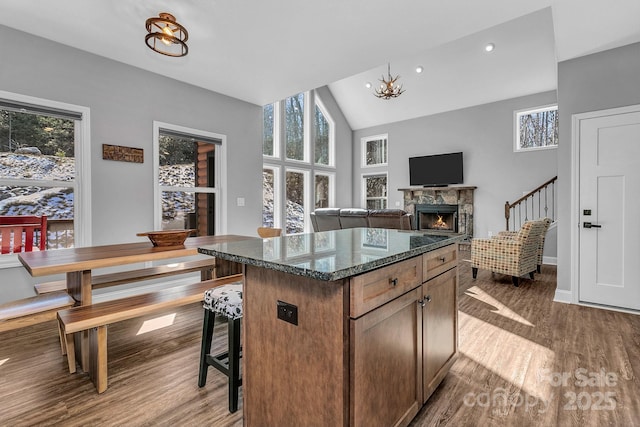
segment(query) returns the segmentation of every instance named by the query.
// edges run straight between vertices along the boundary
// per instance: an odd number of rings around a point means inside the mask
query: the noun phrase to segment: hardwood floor
[[[509,277],[480,270],[476,280],[472,280],[468,263],[462,261],[460,267],[460,354],[451,371],[413,422],[411,426],[561,426],[640,425],[640,316],[553,302],[556,269],[545,265],[534,281],[523,279],[519,288],[513,287]],[[199,389],[197,383],[202,311],[199,303],[177,310],[171,326],[136,335],[144,322],[159,315],[113,324],[109,329],[109,388],[99,396],[86,374],[68,374],[65,357],[61,357],[55,322],[51,322],[0,334],[0,426],[62,425],[67,426],[170,426],[179,425],[242,426],[242,396],[239,411],[234,414],[227,412],[227,378],[210,368],[206,387]],[[221,351],[226,344],[225,323],[217,322],[214,346]]]
[[[206,387],[198,388],[197,384],[202,318],[201,302],[160,314],[114,324],[109,327],[108,346],[108,389],[102,394],[98,395],[87,374],[69,374],[65,357],[61,356],[55,321],[0,334],[0,426],[62,425],[67,426],[167,426],[187,425],[242,426],[242,397],[240,397],[240,410],[233,414],[228,413],[227,386],[226,377],[214,369],[209,370]],[[217,319],[213,345],[214,351],[224,351],[226,344],[226,322]],[[173,312],[175,316],[171,326],[136,335],[146,320],[158,319],[170,323]]]
[[[459,341],[460,355],[449,374],[415,419],[411,426],[604,426],[639,426],[640,420],[640,316],[580,306],[552,302],[556,286],[556,267],[544,265],[534,281],[522,278],[519,289],[512,286],[511,277],[480,270],[476,280],[472,280],[469,263],[461,260],[460,269]]]

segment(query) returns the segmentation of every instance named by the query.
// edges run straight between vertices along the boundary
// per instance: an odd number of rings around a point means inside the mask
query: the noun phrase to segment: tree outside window
[[[277,155],[274,145],[274,104],[269,104],[263,107],[263,155],[272,157]]]
[[[216,144],[209,142],[204,142],[186,135],[182,137],[167,133],[160,128],[159,139],[159,171],[158,182],[161,192],[162,216],[162,229],[197,229],[197,235],[215,235],[215,189],[216,185],[215,170]]]
[[[365,194],[365,205],[366,209],[387,209],[387,173],[382,174],[372,175],[366,175],[363,177]]]
[[[0,215],[16,216],[21,215],[47,216],[48,222],[47,249],[74,247],[74,200],[76,172],[75,151],[75,120],[39,114],[0,109],[0,193]]]
[[[305,197],[308,172],[296,170],[287,170],[285,175],[286,185],[286,234],[300,233],[304,231]]]
[[[315,198],[315,208],[323,208],[330,207],[331,181],[332,175],[326,174],[322,174],[316,173],[315,178],[315,192],[314,190]]]
[[[292,160],[305,161],[304,121],[304,108],[305,98],[303,92],[285,99],[285,138],[286,158]]]
[[[287,234],[298,233],[310,229],[309,214],[315,207],[329,207],[334,200],[335,187],[334,130],[334,123],[314,91],[294,95],[276,103],[264,107],[263,170],[263,226],[282,227]],[[285,152],[284,157],[276,154]]]
[[[387,157],[387,135],[379,135],[362,139],[362,151],[363,155],[362,164],[364,167],[379,166],[387,165],[388,162]]]
[[[316,103],[314,117],[315,139],[314,145],[315,149],[315,162],[316,164],[328,166],[330,158],[330,126],[320,107]]]
[[[275,193],[277,186],[277,176],[276,174],[277,168],[264,166],[263,169],[263,226],[268,227],[276,227],[275,219],[277,214],[277,211],[275,203],[276,199]]]
[[[548,148],[556,148],[558,145],[558,114],[557,105],[553,105],[534,109],[519,111],[515,112],[515,151],[524,151]]]

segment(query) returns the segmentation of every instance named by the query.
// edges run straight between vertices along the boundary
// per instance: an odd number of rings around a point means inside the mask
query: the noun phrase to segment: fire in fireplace
[[[438,214],[436,215],[438,219],[429,226],[430,228],[445,229],[451,229],[450,225],[448,225],[446,221],[443,220],[443,216]]]
[[[423,204],[415,206],[416,212],[415,216],[416,224],[416,230],[435,230],[456,233],[458,232],[458,205],[445,205]]]

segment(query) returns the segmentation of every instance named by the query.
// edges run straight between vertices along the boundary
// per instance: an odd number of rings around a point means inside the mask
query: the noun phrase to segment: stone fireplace
[[[434,230],[446,232],[457,233],[459,228],[458,219],[458,205],[419,204],[415,206],[415,214],[413,228],[417,230]]]
[[[404,193],[404,210],[413,216],[413,228],[417,230],[425,230],[449,233],[456,233],[465,234],[469,237],[473,237],[473,195],[476,187],[464,186],[450,186],[446,187],[417,187],[398,189]]]

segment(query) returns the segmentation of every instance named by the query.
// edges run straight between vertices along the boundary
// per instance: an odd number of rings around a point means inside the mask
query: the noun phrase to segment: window
[[[363,175],[363,194],[365,195],[363,204],[366,209],[387,209],[387,176],[386,172],[381,174],[369,175]]]
[[[369,209],[385,209],[387,206],[387,174],[386,167],[388,164],[388,134],[370,136],[361,139],[362,167],[366,169],[372,168],[379,169],[374,172],[369,170],[367,174],[362,175],[362,189],[361,193],[362,207]]]
[[[380,166],[387,166],[387,135],[379,135],[371,137],[362,138],[362,155],[363,153],[362,163],[363,167]]]
[[[305,209],[308,205],[307,201],[308,187],[308,180],[309,172],[304,170],[291,169],[287,169],[285,174],[286,192],[286,201],[285,222],[287,234],[300,233],[305,231]]]
[[[309,214],[314,208],[332,206],[335,202],[335,194],[334,123],[314,91],[298,94],[276,103],[263,107],[264,122],[263,153],[264,157],[263,172],[263,226],[282,227],[287,234],[299,233],[310,230]],[[281,159],[278,152],[286,154]]]
[[[315,164],[318,165],[329,166],[333,165],[333,135],[334,127],[320,102],[317,98],[314,113],[314,135],[315,139],[314,143],[315,151]]]
[[[558,147],[558,116],[557,105],[540,107],[535,109],[515,111],[515,152],[552,148]]]
[[[0,202],[0,215],[46,215],[48,220],[47,235],[47,250],[90,245],[90,181],[88,144],[89,125],[87,108],[4,92],[0,92],[0,188],[2,195]],[[4,255],[0,265],[11,266],[16,255]]]
[[[276,200],[280,200],[278,193],[280,180],[279,178],[280,168],[265,166],[263,169],[263,226],[268,227],[277,227],[276,219],[279,217],[280,210]]]
[[[304,106],[305,98],[303,92],[294,96],[289,97],[284,101],[285,105],[285,138],[286,158],[290,160],[306,161],[306,147],[304,135]]]
[[[195,229],[198,235],[215,235],[222,231],[220,191],[221,185],[222,150],[223,136],[195,130],[154,122],[154,132],[156,139],[154,156],[157,167],[157,190],[156,195],[157,225],[161,230],[174,229]]]
[[[263,155],[267,156],[276,157],[278,154],[274,145],[274,123],[275,117],[274,104],[270,104],[263,107]]]
[[[335,193],[334,184],[335,181],[333,173],[317,172],[316,171],[314,179],[314,195],[315,198],[314,209],[330,207],[335,205],[334,197]]]

